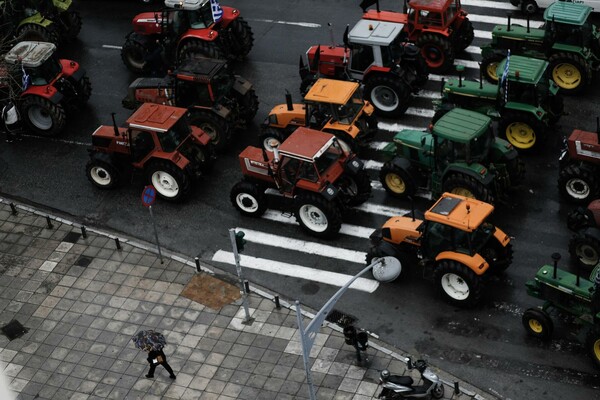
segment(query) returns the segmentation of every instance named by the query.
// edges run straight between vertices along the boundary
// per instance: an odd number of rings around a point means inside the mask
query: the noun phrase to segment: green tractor
[[[592,71],[600,70],[600,30],[589,21],[589,17],[592,11],[592,7],[577,3],[560,1],[552,4],[545,10],[544,15],[545,22],[541,28],[529,28],[529,21],[526,27],[514,24],[511,26],[509,17],[507,26],[499,25],[492,30],[492,42],[481,47],[482,53],[481,70],[488,80],[494,82],[498,80],[496,65],[505,58],[508,50],[513,54],[548,60],[551,77],[564,93],[571,94],[579,93],[592,82]]]
[[[534,280],[526,281],[527,293],[532,296],[545,301],[541,308],[530,308],[525,311],[522,317],[522,322],[525,329],[529,334],[540,339],[549,340],[553,332],[553,323],[549,312],[554,311],[563,316],[569,317],[578,327],[576,334],[577,338],[585,343],[586,351],[591,357],[596,367],[600,369],[600,263],[594,268],[588,279],[579,276],[579,271],[575,274],[557,267],[561,255],[555,252],[552,256],[555,265],[545,265],[539,269]]]
[[[436,110],[434,121],[450,109],[457,107],[469,109],[489,116],[498,121],[498,133],[500,137],[505,138],[519,151],[527,151],[536,148],[550,129],[560,118],[563,113],[563,98],[558,93],[559,87],[546,77],[548,62],[543,60],[511,55],[508,62],[508,72],[505,76],[505,80],[496,84],[463,80],[461,74],[463,67],[458,65],[459,75],[458,79],[452,78],[442,84],[442,99],[433,103]],[[506,58],[497,65],[498,74],[502,76],[506,62]]]
[[[470,110],[455,108],[443,115],[429,130],[421,131],[406,129],[399,132],[383,150],[386,161],[381,169],[379,178],[386,191],[397,198],[408,198],[414,195],[418,188],[424,188],[431,191],[434,196],[447,192],[477,199],[489,203],[505,195],[506,191],[522,179],[524,172],[524,165],[517,152],[511,144],[494,136],[491,119],[484,115]]]

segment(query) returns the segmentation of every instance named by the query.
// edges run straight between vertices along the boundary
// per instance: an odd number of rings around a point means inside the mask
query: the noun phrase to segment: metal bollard
[[[46,216],[47,226],[48,229],[52,229],[53,227],[51,219],[49,216]]]
[[[121,246],[119,240],[119,238],[115,237],[115,241],[116,247],[118,250],[121,250]]]
[[[82,225],[81,228],[82,237],[85,239],[86,237],[87,239],[87,232],[85,226]]]
[[[10,203],[11,211],[12,211],[12,215],[16,216],[18,213],[17,209],[14,203]]]
[[[244,289],[247,294],[250,293],[249,283],[248,280],[244,280]]]
[[[275,303],[275,307],[278,309],[281,309],[280,300],[278,295],[277,294],[274,298]]]
[[[201,272],[201,269],[199,259],[198,257],[195,257],[195,263],[197,272]]]
[[[454,394],[458,395],[460,393],[459,382],[454,382]]]

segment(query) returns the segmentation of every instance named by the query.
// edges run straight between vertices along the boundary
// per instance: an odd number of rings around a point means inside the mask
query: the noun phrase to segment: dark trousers
[[[156,351],[151,351],[148,356],[147,361],[148,361],[150,365],[150,369],[148,374],[151,378],[153,376],[157,365],[152,361],[155,359],[159,356],[161,356],[163,361],[159,364],[163,366],[169,373],[171,377],[174,377],[175,375],[172,369],[168,363],[167,362],[166,357],[164,353],[161,349]]]
[[[169,364],[165,361],[162,361],[164,362],[160,364],[161,365],[169,372],[170,376],[174,376],[174,373],[172,369]],[[148,375],[153,376],[157,365],[159,365],[159,364],[155,364],[151,362],[150,363],[150,369],[148,373]]]

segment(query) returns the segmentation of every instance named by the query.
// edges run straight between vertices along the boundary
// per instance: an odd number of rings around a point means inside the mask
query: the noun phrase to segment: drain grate
[[[357,318],[348,314],[346,314],[340,311],[334,309],[326,316],[326,320],[330,322],[338,325],[342,327],[346,327],[354,324],[357,320]]]
[[[20,322],[16,320],[12,320],[6,325],[1,328],[2,332],[7,336],[10,341],[14,339],[18,338],[28,332],[28,329],[23,326]]]
[[[75,243],[78,241],[81,236],[81,233],[80,233],[72,231],[68,233],[67,234],[63,240],[64,242]]]
[[[75,263],[75,265],[80,266],[85,268],[86,267],[91,263],[92,259],[89,258],[84,256],[81,256]]]

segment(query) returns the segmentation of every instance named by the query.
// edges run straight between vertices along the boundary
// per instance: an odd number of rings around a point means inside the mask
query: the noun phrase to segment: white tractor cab
[[[556,2],[556,0],[510,0],[510,3],[515,6],[520,8],[524,14],[532,15],[537,13],[540,9],[544,9],[548,7],[552,4]],[[600,0],[572,0],[569,2],[580,3],[589,6],[593,8],[593,12],[600,12]]]

